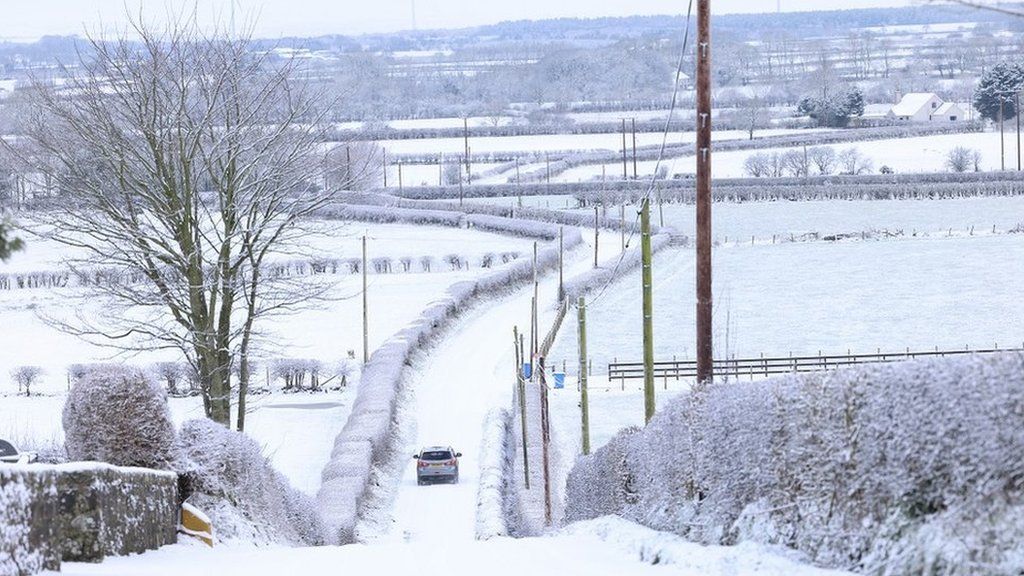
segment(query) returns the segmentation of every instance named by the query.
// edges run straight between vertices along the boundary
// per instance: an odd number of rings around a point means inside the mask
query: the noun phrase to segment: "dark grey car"
[[[417,461],[417,481],[419,485],[437,482],[458,483],[459,475],[459,466],[458,459],[462,454],[454,451],[451,447],[433,446],[423,448],[414,457]]]

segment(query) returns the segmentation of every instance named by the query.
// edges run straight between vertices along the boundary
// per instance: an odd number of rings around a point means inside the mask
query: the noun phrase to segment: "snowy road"
[[[488,411],[495,406],[509,406],[511,402],[514,359],[512,347],[513,326],[528,335],[532,289],[526,286],[502,298],[478,305],[468,312],[440,343],[426,353],[421,364],[414,367],[415,374],[410,384],[414,397],[407,412],[415,415],[416,425],[412,440],[405,451],[410,457],[402,475],[392,511],[391,529],[380,539],[385,542],[406,541],[428,541],[440,546],[461,546],[475,539],[476,506],[483,425]],[[450,445],[462,453],[459,485],[417,486],[415,462],[411,457],[421,446]],[[557,273],[550,273],[540,279],[539,294],[541,335],[550,327],[557,297]],[[588,268],[591,251],[581,249],[567,255],[566,277]]]

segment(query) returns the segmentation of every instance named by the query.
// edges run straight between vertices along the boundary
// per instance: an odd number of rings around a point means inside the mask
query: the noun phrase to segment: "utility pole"
[[[625,248],[625,233],[624,222],[625,206],[623,203],[620,207],[620,218],[619,222],[620,236],[620,252],[624,252]]]
[[[643,337],[644,387],[645,423],[649,423],[655,412],[654,377],[653,368],[653,304],[652,281],[652,258],[650,212],[650,200],[646,198],[642,202],[641,215],[641,243],[642,265]]]
[[[534,326],[531,358],[531,363],[533,360],[533,356],[539,353],[539,325],[538,318],[539,296],[538,267],[538,244],[535,240],[533,247],[533,283],[534,291],[533,298],[532,321]]]
[[[516,185],[520,185],[520,173],[519,158],[517,157],[516,156],[515,161]]]
[[[467,177],[467,183],[471,183],[471,165],[469,141],[468,118],[464,118],[464,154]]]
[[[398,167],[398,178],[399,192],[403,191],[403,163],[399,160]]]
[[[637,140],[636,123],[636,119],[634,116],[631,120],[632,126],[632,150],[633,172],[633,178],[636,179],[638,178],[637,156]]]
[[[711,134],[712,130],[711,117],[711,53],[710,0],[698,0],[697,31],[697,102],[696,177],[696,239],[697,249],[696,286],[697,378],[698,386],[707,386],[713,379],[712,303],[712,267],[711,170],[712,150]]]
[[[590,451],[589,420],[589,411],[587,381],[586,323],[585,299],[581,295],[578,300],[578,331],[579,353],[579,378],[581,398],[581,421],[582,451],[583,455],[588,455]]]
[[[462,167],[461,162],[458,165],[459,174],[458,172],[459,195],[460,201],[460,206],[462,205],[462,201],[464,193],[463,190]]]
[[[346,167],[345,188],[350,189],[354,188],[352,180],[351,159],[351,147],[348,145],[346,145]]]
[[[516,372],[517,392],[520,411],[522,445],[523,455],[523,465],[525,488],[530,490],[528,446],[528,434],[525,383],[522,372],[523,364],[523,348],[522,337],[518,332],[518,328],[514,326],[514,346],[516,353]]]
[[[383,186],[386,190],[387,186],[387,174],[388,168],[386,152],[386,148],[382,148],[382,153],[383,175]]]
[[[443,186],[443,178],[444,158],[443,153],[440,157],[438,167],[438,185],[439,187]]]
[[[1000,94],[999,119],[1000,138],[1001,162],[1001,170],[1005,171],[1005,150],[1004,127],[1004,105],[1005,97]]]
[[[363,315],[363,361],[365,365],[368,361],[369,357],[368,338],[368,309],[367,286],[367,239],[365,235],[362,238],[362,293]]]
[[[626,127],[626,118],[621,118],[622,126],[622,152],[623,174],[623,179],[628,180],[627,159]]]
[[[598,207],[596,204],[594,208],[595,215],[594,226],[595,230],[594,235],[595,239],[594,244],[594,268],[598,268],[598,255],[599,233],[599,216]]]
[[[552,522],[552,506],[549,450],[550,436],[550,428],[548,404],[548,396],[545,371],[545,362],[543,357],[539,357],[537,361],[538,365],[537,375],[540,389],[542,441],[545,513],[545,522],[548,527]]]
[[[1019,91],[1015,93],[1015,114],[1016,120],[1017,142],[1017,159],[1018,171],[1022,171],[1021,140],[1021,132],[1020,117],[1021,113],[1020,106],[1020,93]]]
[[[564,288],[564,272],[563,268],[564,264],[564,227],[559,227],[559,273],[558,296],[558,301],[561,303],[565,297]]]

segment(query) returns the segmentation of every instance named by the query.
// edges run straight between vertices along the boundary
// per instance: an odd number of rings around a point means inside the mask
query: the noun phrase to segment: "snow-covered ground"
[[[952,238],[936,237],[895,240],[743,246],[715,250],[714,318],[717,353],[745,356],[818,353],[872,352],[879,348],[886,350],[980,347],[1012,347],[1024,344],[1024,302],[1018,296],[1024,256],[1024,235],[1005,235]],[[694,338],[694,263],[692,250],[673,249],[660,252],[654,259],[654,344],[656,359],[692,357]],[[614,359],[634,361],[641,359],[640,280],[638,271],[611,285],[595,303],[588,298],[588,348],[596,373]],[[572,372],[577,354],[575,330],[563,330],[549,359],[559,365],[564,358]]]
[[[887,165],[897,173],[913,173],[940,172],[948,170],[946,163],[949,151],[956,147],[961,146],[978,151],[981,156],[980,168],[986,171],[999,170],[1001,166],[1000,137],[998,132],[938,135],[922,137],[856,142],[828,145],[838,153],[850,148],[857,148],[863,156],[871,160],[874,172]],[[712,161],[716,178],[747,177],[743,164],[750,155],[761,153],[783,153],[789,150],[804,150],[800,148],[779,147],[766,149],[716,152]],[[589,181],[601,177],[603,168],[608,175],[621,174],[621,163],[609,163],[576,167],[552,177],[552,181],[565,182]],[[691,156],[666,158],[662,164],[667,167],[670,174],[695,174],[695,158]],[[1017,148],[1015,136],[1008,129],[1005,136],[1006,169],[1016,169]],[[638,172],[644,176],[654,173],[655,161],[638,162]],[[768,135],[765,130],[759,135]]]
[[[442,574],[454,576],[489,574],[496,576],[562,576],[566,575],[611,576],[675,575],[682,576],[836,576],[847,573],[812,568],[789,559],[779,551],[746,544],[735,547],[707,547],[685,542],[677,537],[652,531],[620,519],[604,518],[575,526],[551,537],[524,539],[501,538],[476,542],[419,542],[311,548],[207,548],[199,544],[170,546],[138,556],[106,559],[102,564],[66,563],[59,574],[70,576],[176,576],[184,572],[200,576],[230,574],[257,576],[301,573],[308,576],[331,575],[342,573],[399,575],[404,574]]]
[[[404,225],[372,225],[338,222],[313,223],[303,246],[280,258],[302,258],[319,257],[345,260],[361,256],[361,235],[368,234],[368,258],[387,257],[393,258],[393,274],[370,274],[368,290],[371,350],[413,319],[431,301],[441,296],[450,284],[479,274],[481,256],[490,253],[516,252],[525,255],[532,249],[532,241],[472,230]],[[47,324],[44,317],[72,318],[78,313],[101,315],[105,311],[78,288],[0,290],[0,309],[6,325],[18,328],[0,331],[0,395],[17,391],[7,376],[15,367],[27,365],[40,366],[45,371],[35,391],[53,393],[66,389],[67,368],[70,364],[109,361],[118,351],[91,344]],[[331,283],[329,300],[311,303],[309,307],[288,315],[268,318],[260,329],[258,356],[265,358],[316,358],[330,365],[361,356],[361,276],[346,272],[321,277],[319,281]],[[8,263],[0,264],[0,273],[62,269],[63,247],[52,242],[30,239],[25,252],[16,254]],[[116,358],[141,365],[178,358],[172,351],[153,351]],[[441,260],[446,254],[457,254],[472,262],[469,270],[452,271]],[[397,259],[404,256],[413,257],[413,273],[399,273],[401,267]],[[433,257],[432,273],[421,272],[420,257]]]
[[[749,242],[752,235],[759,241],[771,239],[774,234],[780,238],[814,232],[824,235],[878,231],[902,232],[910,237],[914,233],[934,235],[968,235],[973,227],[976,234],[990,233],[993,227],[1000,233],[1013,229],[1024,222],[1024,197],[985,197],[930,200],[834,200],[751,202],[740,203],[726,202],[715,203],[712,212],[712,236],[721,242]],[[662,207],[652,206],[652,218],[656,224],[663,213],[665,224],[692,238],[695,234],[695,205],[665,203]],[[558,198],[564,206],[566,197],[547,197],[523,198],[524,206],[531,202],[559,207]],[[625,211],[631,219],[638,208],[630,205]],[[617,208],[609,206],[607,214],[617,216]],[[510,199],[500,199],[496,203],[509,205]],[[579,209],[581,213],[592,213],[592,209]]]

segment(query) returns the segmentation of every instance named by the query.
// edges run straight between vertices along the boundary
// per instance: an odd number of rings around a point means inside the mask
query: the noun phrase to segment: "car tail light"
[[[457,464],[457,459],[451,459],[453,460],[449,460],[446,464],[449,466],[456,466]]]
[[[421,468],[425,468],[430,465],[425,461],[421,460],[418,463],[418,467]]]

